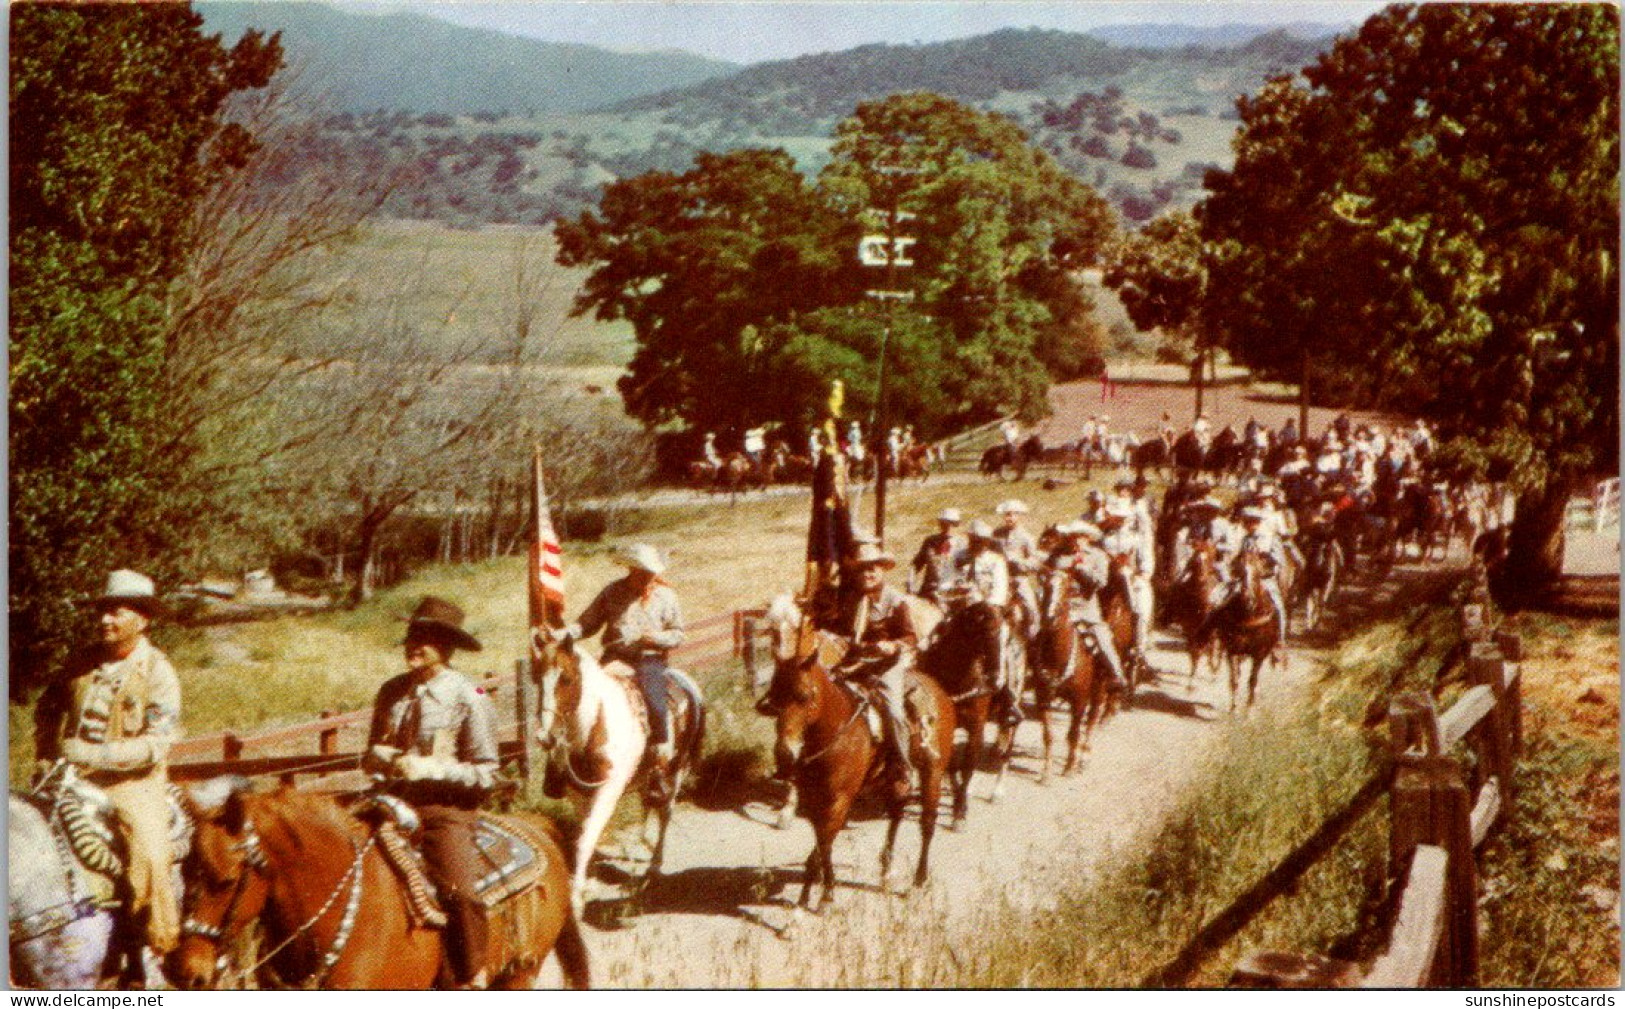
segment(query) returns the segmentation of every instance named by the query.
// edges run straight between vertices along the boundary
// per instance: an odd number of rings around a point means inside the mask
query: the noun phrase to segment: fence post
[[[1475,644],[1471,648],[1465,667],[1469,684],[1488,686],[1495,698],[1495,706],[1472,732],[1486,775],[1492,775],[1499,780],[1503,808],[1511,810],[1513,794],[1513,763],[1505,682],[1505,663],[1498,648],[1492,644]]]
[[[1512,632],[1501,631],[1496,634],[1495,640],[1508,664],[1507,675],[1504,679],[1511,679],[1506,688],[1507,696],[1510,746],[1513,763],[1522,757],[1523,749],[1521,686],[1521,663],[1524,657],[1521,636]]]
[[[243,741],[234,733],[228,732],[223,735],[222,744],[223,759],[227,761],[241,760],[243,748]]]
[[[1417,845],[1436,844],[1447,851],[1447,940],[1442,946],[1430,978],[1432,984],[1445,987],[1475,987],[1477,982],[1478,956],[1476,870],[1471,833],[1471,798],[1459,762],[1442,755],[1437,716],[1430,697],[1422,694],[1405,694],[1391,701],[1390,724],[1397,768],[1391,798],[1390,880],[1402,876]],[[1423,752],[1417,753],[1411,744],[1419,741]]]
[[[525,658],[515,660],[515,721],[519,737],[519,768],[521,781],[528,785],[536,765],[535,754],[537,743],[535,731],[536,706],[534,702],[535,692],[535,682],[531,674],[533,660]]]

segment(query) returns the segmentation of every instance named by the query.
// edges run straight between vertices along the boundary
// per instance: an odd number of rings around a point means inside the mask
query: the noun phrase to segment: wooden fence
[[[1368,967],[1299,951],[1256,951],[1247,955],[1233,971],[1230,984],[1246,988],[1361,987],[1377,988],[1474,987],[1478,982],[1477,851],[1516,810],[1516,763],[1522,751],[1521,640],[1514,634],[1493,632],[1484,625],[1482,607],[1467,606],[1462,614],[1468,649],[1464,667],[1470,687],[1441,715],[1427,694],[1411,693],[1392,698],[1389,705],[1390,763],[1372,776],[1348,803],[1192,939],[1174,960],[1144,981],[1147,987],[1171,987],[1188,981],[1195,971],[1274,900],[1291,892],[1305,872],[1324,857],[1385,794],[1389,799],[1390,841],[1387,869],[1391,912],[1384,952]]]
[[[319,789],[345,789],[359,785],[357,768],[370,726],[370,708],[344,712],[325,712],[315,720],[243,735],[229,731],[182,739],[171,750],[170,776],[175,781],[196,781],[224,774],[301,780]],[[527,660],[519,659],[510,672],[487,674],[478,685],[491,697],[498,710],[499,750],[503,764],[513,766],[523,780],[535,766],[533,729],[536,710],[533,681],[522,673]],[[742,612],[714,615],[687,624],[690,639],[672,653],[675,661],[693,665],[740,653]]]

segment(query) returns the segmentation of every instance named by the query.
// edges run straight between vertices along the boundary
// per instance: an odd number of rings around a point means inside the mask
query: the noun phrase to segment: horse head
[[[766,617],[772,641],[774,671],[768,690],[756,705],[758,713],[775,719],[777,737],[774,750],[778,771],[786,773],[798,763],[807,728],[819,717],[823,693],[821,687],[829,679],[827,670],[839,661],[841,649],[833,636],[804,626],[802,610],[787,592],[775,598],[768,606]]]
[[[584,666],[595,665],[595,661],[571,640],[554,640],[550,635],[540,635],[532,650],[538,690],[538,720],[536,732],[537,739],[546,746],[553,745],[566,721],[579,710],[584,693]]]
[[[251,815],[252,797],[245,778],[217,778],[183,792],[183,802],[197,826],[192,848],[182,867],[186,882],[181,940],[166,964],[166,973],[180,988],[194,990],[213,987],[226,962],[225,942],[261,917],[270,894],[270,869],[259,832]]]

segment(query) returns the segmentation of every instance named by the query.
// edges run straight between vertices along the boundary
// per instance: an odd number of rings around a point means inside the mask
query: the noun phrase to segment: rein
[[[870,706],[867,698],[860,696],[851,715],[847,719],[836,731],[825,745],[811,756],[802,756],[797,762],[797,768],[812,764],[826,755],[840,742],[849,728],[858,722],[864,711]]]
[[[268,966],[270,961],[329,912],[348,881],[350,890],[338,932],[316,972],[298,986],[304,988],[318,988],[341,956],[353,934],[360,907],[363,888],[363,869],[365,857],[375,844],[377,834],[371,834],[364,845],[357,849],[355,858],[343,877],[339,880],[323,905],[281,943],[249,968],[248,973],[253,974]],[[287,984],[271,967],[270,972],[279,987],[295,987]]]

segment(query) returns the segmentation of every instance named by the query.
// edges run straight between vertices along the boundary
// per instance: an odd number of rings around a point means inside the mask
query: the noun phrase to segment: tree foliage
[[[1127,235],[1114,246],[1104,273],[1104,282],[1116,291],[1134,325],[1142,331],[1162,330],[1165,338],[1187,353],[1202,348],[1201,310],[1207,291],[1209,256],[1197,222],[1190,213],[1181,211],[1162,215],[1140,231]]]
[[[1451,434],[1473,440],[1510,470],[1525,494],[1523,514],[1546,516],[1514,534],[1523,574],[1539,579],[1552,574],[1552,546],[1570,483],[1585,472],[1614,467],[1618,441],[1618,11],[1605,5],[1430,5],[1389,7],[1302,72],[1306,84],[1282,77],[1242,103],[1235,169],[1211,177],[1212,193],[1199,210],[1206,235],[1218,245],[1207,312],[1235,356],[1267,373],[1292,367],[1302,353],[1347,380],[1351,391],[1379,403],[1400,404],[1437,418]]]
[[[278,41],[250,32],[229,50],[201,33],[201,18],[184,5],[55,4],[29,3],[11,9],[11,484],[11,601],[14,683],[30,683],[75,631],[69,598],[92,588],[109,567],[157,562],[180,517],[170,512],[164,494],[160,429],[169,397],[166,351],[168,293],[185,260],[189,217],[199,196],[238,168],[253,150],[253,137],[223,121],[222,110],[232,93],[265,85],[281,62]]]
[[[889,368],[933,385],[904,394],[923,412],[910,417],[925,431],[1012,408],[1033,416],[1042,411],[1049,372],[1076,369],[1090,350],[1086,300],[1071,275],[1091,261],[1115,225],[1102,199],[1031,146],[1012,122],[921,92],[863,104],[837,128],[831,162],[810,186],[782,150],[699,155],[688,173],[652,172],[610,185],[598,210],[557,226],[562,264],[593,267],[574,310],[632,322],[639,348],[620,387],[630,412],[651,425],[679,420],[701,428],[739,427],[771,420],[799,422],[814,416],[832,378],[846,380],[852,412],[863,417],[874,407],[876,367],[884,344]],[[912,267],[860,267],[855,248],[864,233],[912,237]],[[907,308],[883,310],[863,298],[865,289],[890,287],[914,296]]]

